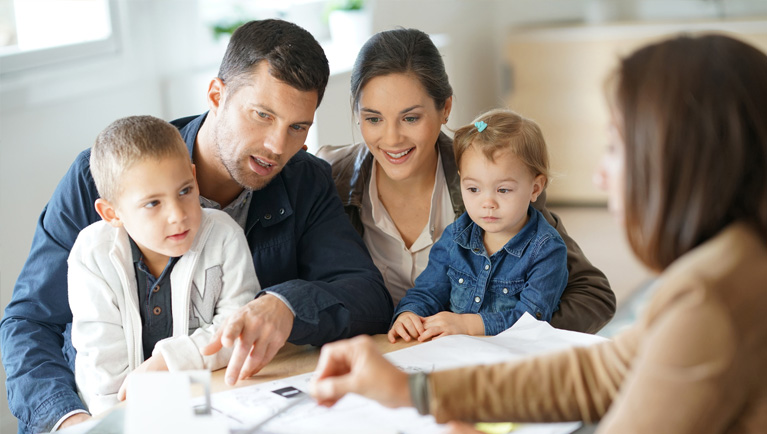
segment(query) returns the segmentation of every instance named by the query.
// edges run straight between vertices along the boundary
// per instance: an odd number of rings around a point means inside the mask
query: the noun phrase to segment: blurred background
[[[215,76],[231,32],[242,22],[278,16],[307,28],[323,45],[330,61],[331,79],[307,143],[311,151],[324,144],[344,144],[361,140],[349,108],[349,77],[358,48],[372,33],[400,26],[418,28],[430,34],[443,54],[456,98],[448,127],[455,129],[489,108],[507,106],[539,122],[546,137],[556,178],[549,188],[549,202],[592,261],[606,272],[622,306],[630,301],[633,288],[643,285],[650,276],[631,256],[620,228],[606,212],[604,195],[593,186],[590,178],[604,148],[607,119],[601,85],[618,57],[647,42],[677,33],[712,31],[730,33],[767,51],[767,2],[763,0],[287,0],[0,0],[0,287],[0,308],[8,305],[15,281],[28,253],[38,215],[75,156],[91,144],[101,129],[119,117],[148,113],[168,120],[206,111],[205,95],[210,79]],[[0,433],[16,432],[16,420],[9,414],[4,387],[0,399]]]

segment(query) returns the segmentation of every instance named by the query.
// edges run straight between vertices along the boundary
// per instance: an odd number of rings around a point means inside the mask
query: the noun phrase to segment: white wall
[[[454,91],[453,109],[448,126],[454,129],[467,123],[483,111],[502,103],[496,89],[496,49],[494,17],[497,2],[487,1],[455,0],[451,1],[437,0],[424,0],[415,2],[404,0],[380,0],[375,3],[374,30],[378,31],[390,29],[400,26],[417,28],[429,34],[445,34],[449,40],[447,49],[443,50],[443,54],[450,81]]]
[[[14,283],[27,255],[37,217],[76,154],[90,145],[99,131],[116,118],[138,114],[149,114],[169,119],[200,112],[205,109],[204,99],[207,81],[216,72],[224,47],[211,41],[201,19],[197,2],[186,0],[117,0],[120,11],[121,52],[112,56],[12,75],[0,75],[0,243],[0,307],[4,309],[10,299]],[[502,66],[499,53],[509,27],[544,23],[574,21],[596,21],[614,19],[712,17],[724,10],[728,14],[767,13],[767,1],[755,0],[717,2],[698,0],[640,0],[620,2],[601,0],[371,0],[376,31],[398,26],[419,28],[430,34],[446,34],[449,41],[443,53],[456,97],[449,125],[454,128],[466,123],[482,111],[504,103]],[[332,78],[313,133],[318,144],[352,142],[348,92],[348,75],[340,74]],[[0,402],[0,432],[12,432],[16,421],[9,416],[3,390]]]

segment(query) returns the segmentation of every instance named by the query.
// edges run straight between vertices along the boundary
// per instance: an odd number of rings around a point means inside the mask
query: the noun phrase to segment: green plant
[[[348,11],[359,10],[363,9],[364,5],[364,0],[334,0],[327,3],[328,11],[341,10]]]
[[[239,20],[233,21],[221,22],[217,23],[211,27],[212,32],[215,39],[217,40],[224,36],[229,36],[239,27],[249,21],[245,20]]]
[[[325,22],[328,22],[328,18],[331,12],[336,11],[358,11],[363,9],[364,7],[365,0],[331,0],[326,3],[323,16]]]

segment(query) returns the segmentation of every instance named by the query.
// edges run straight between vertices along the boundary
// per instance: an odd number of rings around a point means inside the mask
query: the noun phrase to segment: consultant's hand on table
[[[347,393],[356,393],[393,408],[413,405],[410,394],[407,374],[399,370],[382,356],[369,336],[358,336],[354,338],[323,345],[314,376],[310,384],[310,394],[320,405],[331,407]],[[447,423],[447,434],[483,434],[472,425],[457,421]]]
[[[412,405],[408,385],[408,376],[386,360],[377,349],[370,336],[358,336],[354,338],[327,344],[322,347],[316,371],[310,385],[310,392],[320,405],[331,406],[347,393],[356,393],[375,400],[388,407],[399,407]]]

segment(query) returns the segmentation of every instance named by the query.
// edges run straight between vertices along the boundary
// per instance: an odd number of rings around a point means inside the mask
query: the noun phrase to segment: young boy
[[[462,127],[455,134],[454,147],[466,212],[447,227],[430,252],[428,265],[395,309],[394,322],[388,334],[391,343],[400,337],[407,341],[414,337],[421,341],[451,334],[494,335],[510,327],[527,311],[540,320],[550,321],[567,282],[566,247],[558,233],[530,203],[535,202],[546,186],[548,179],[548,159],[545,142],[536,123],[508,110],[493,110],[480,116],[474,124]]]
[[[212,356],[202,356],[199,349],[206,345],[226,316],[251,300],[260,288],[244,234],[235,221],[222,211],[201,209],[194,168],[185,144],[177,129],[165,121],[149,116],[136,116],[117,120],[101,132],[91,150],[90,168],[100,196],[95,203],[96,212],[104,219],[87,227],[78,235],[68,260],[69,303],[73,314],[72,341],[76,351],[75,374],[78,388],[92,415],[106,410],[124,398],[124,381],[131,371],[201,369],[217,369],[226,365],[232,351],[221,351]]]

